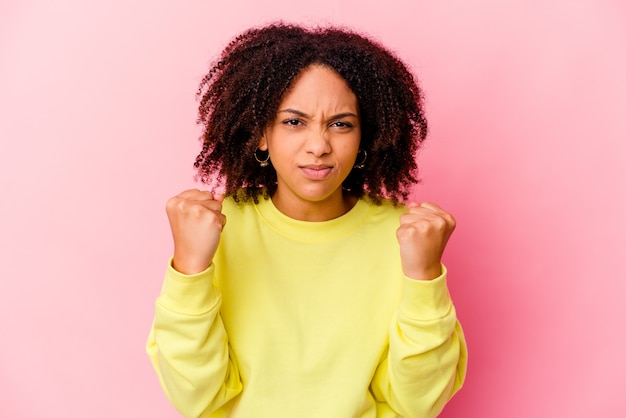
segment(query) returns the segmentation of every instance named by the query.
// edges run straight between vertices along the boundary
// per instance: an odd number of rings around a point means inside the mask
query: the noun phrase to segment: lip
[[[304,165],[299,167],[299,169],[303,174],[306,177],[313,180],[322,180],[326,178],[331,174],[333,167],[326,165]]]

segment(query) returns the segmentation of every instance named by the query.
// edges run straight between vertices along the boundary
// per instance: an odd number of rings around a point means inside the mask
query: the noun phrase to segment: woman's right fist
[[[198,273],[207,269],[211,264],[219,242],[221,232],[226,222],[226,217],[221,213],[223,196],[211,192],[195,189],[185,191],[169,199],[166,205],[166,210],[172,233],[174,244],[173,268],[181,273],[189,275]]]

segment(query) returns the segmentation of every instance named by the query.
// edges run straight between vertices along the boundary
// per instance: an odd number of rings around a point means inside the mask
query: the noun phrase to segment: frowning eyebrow
[[[288,108],[286,109],[280,110],[277,112],[278,114],[283,113],[287,113],[295,115],[301,117],[309,119],[313,118],[311,116],[301,111],[294,109]],[[339,119],[347,117],[354,117],[358,119],[358,115],[355,114],[351,112],[345,112],[343,113],[337,114],[330,117],[329,119]]]

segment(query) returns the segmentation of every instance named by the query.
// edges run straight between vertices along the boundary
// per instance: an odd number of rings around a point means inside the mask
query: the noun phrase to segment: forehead
[[[342,107],[351,107],[356,109],[357,105],[357,98],[344,79],[330,67],[319,65],[312,65],[302,70],[293,81],[285,95],[282,97],[280,107],[291,106],[319,106]]]

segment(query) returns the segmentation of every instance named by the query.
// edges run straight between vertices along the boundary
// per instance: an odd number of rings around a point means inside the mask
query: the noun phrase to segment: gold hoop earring
[[[260,167],[267,167],[269,164],[270,155],[269,157],[269,151],[265,151],[267,152],[267,155],[265,157],[261,158],[257,155],[257,153],[260,149],[257,147],[254,152],[254,156],[255,160],[259,163]]]
[[[361,169],[363,169],[364,168],[364,164],[367,158],[367,152],[364,150],[362,150],[363,156],[360,162],[354,165],[354,168]]]

